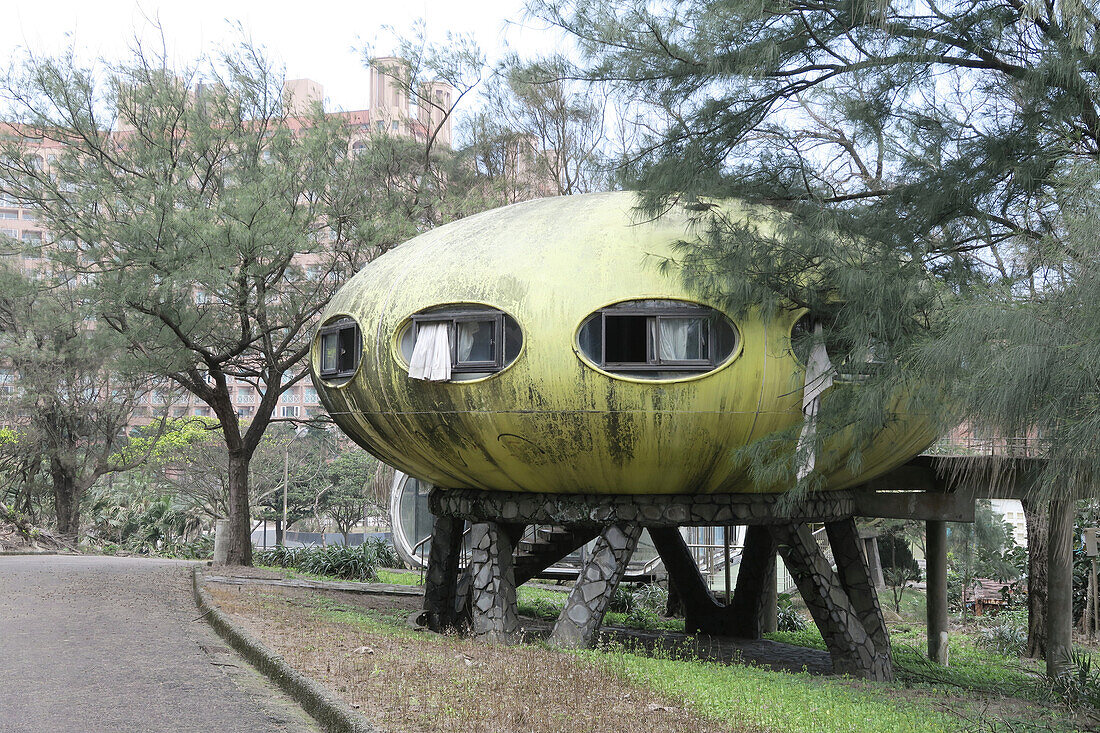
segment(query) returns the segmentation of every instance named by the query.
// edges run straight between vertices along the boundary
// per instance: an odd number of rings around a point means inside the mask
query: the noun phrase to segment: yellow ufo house
[[[771,320],[729,313],[687,289],[677,275],[660,272],[658,261],[673,254],[673,242],[694,237],[690,217],[676,210],[655,221],[638,221],[633,194],[623,192],[552,198],[516,204],[463,219],[418,236],[370,263],[338,291],[326,310],[311,351],[313,378],[323,403],[341,429],[378,458],[440,489],[603,495],[764,493],[788,487],[754,485],[733,451],[770,433],[801,423],[805,368],[791,350],[791,332],[801,312]],[[816,462],[830,490],[850,487],[885,473],[923,450],[935,437],[922,422],[899,414],[863,451],[860,473],[845,470],[846,450],[833,446]]]

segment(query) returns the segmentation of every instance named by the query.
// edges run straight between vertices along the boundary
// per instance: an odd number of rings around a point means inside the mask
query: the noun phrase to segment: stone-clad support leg
[[[470,609],[472,630],[476,636],[491,642],[508,643],[514,641],[518,626],[516,603],[516,590],[513,567],[513,533],[507,525],[491,522],[473,524],[471,529],[470,582]]]
[[[554,626],[550,639],[551,643],[562,647],[579,648],[592,646],[612,597],[626,569],[628,563],[637,545],[642,529],[639,525],[614,524],[604,528],[594,545],[581,569],[580,574],[566,601],[564,608]]]
[[[464,521],[451,516],[435,516],[433,524],[433,530],[425,581],[422,622],[435,632],[456,626],[456,595]]]
[[[775,541],[767,527],[759,525],[751,525],[746,530],[745,543],[733,597],[729,608],[726,633],[742,638],[757,639],[763,634],[768,602],[775,603],[776,566],[776,552]]]
[[[870,566],[871,559],[864,554],[861,539],[854,519],[850,518],[825,524],[826,530],[841,584],[854,610],[875,647],[877,660],[874,666],[892,670],[889,639]]]
[[[871,637],[866,631],[858,613],[853,607],[838,577],[805,524],[776,525],[771,528],[781,555],[825,640],[836,673],[877,680],[888,681],[893,677],[888,655],[880,656]]]

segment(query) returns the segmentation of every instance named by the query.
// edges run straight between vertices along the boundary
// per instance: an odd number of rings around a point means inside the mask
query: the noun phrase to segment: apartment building
[[[381,59],[369,71],[368,109],[325,113],[343,119],[350,128],[349,152],[353,153],[369,135],[381,133],[423,139],[438,126],[434,145],[448,147],[452,145],[452,120],[444,119],[443,110],[449,110],[455,92],[450,85],[438,81],[422,85],[416,105],[394,74],[407,73],[407,64],[398,58]],[[210,408],[190,394],[154,389],[142,398],[132,416],[132,425],[144,425],[163,415],[174,417],[213,417]],[[0,193],[0,234],[30,245],[52,240],[32,211]],[[291,128],[301,127],[318,104],[324,105],[324,87],[310,78],[285,81],[284,92]],[[290,387],[281,396],[273,417],[307,419],[323,413],[316,391],[308,379]],[[255,387],[245,381],[235,381],[230,388],[239,418],[249,420],[254,414],[261,397]],[[60,144],[45,139],[29,140],[21,136],[36,159],[35,165],[49,166],[59,153]],[[14,255],[26,276],[33,277],[48,265],[45,259],[31,255]],[[14,393],[18,376],[0,362],[0,396]],[[201,301],[207,294],[197,290],[193,296]],[[309,272],[310,262],[304,259],[301,265]],[[64,240],[56,246],[68,246]]]

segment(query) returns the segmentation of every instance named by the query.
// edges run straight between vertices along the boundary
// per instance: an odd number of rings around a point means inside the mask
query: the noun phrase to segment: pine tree
[[[886,406],[900,396],[944,430],[964,420],[1008,437],[1024,437],[1047,459],[1038,477],[1036,501],[1061,501],[1092,492],[1100,461],[1098,280],[1097,219],[1100,143],[1100,20],[1094,4],[1078,1],[972,0],[944,3],[694,0],[656,4],[624,0],[534,0],[532,12],[571,35],[582,52],[576,75],[615,86],[621,102],[648,110],[652,133],[622,161],[622,180],[642,192],[647,214],[680,204],[698,212],[699,236],[685,243],[668,269],[734,310],[804,308],[823,328],[833,364],[861,372],[857,388],[837,390],[821,407],[818,440],[841,431],[865,441],[892,417]],[[745,450],[758,471],[796,476],[790,451],[774,451],[774,439]],[[713,202],[733,197],[751,205],[733,215]]]
[[[175,70],[166,59],[139,48],[129,61],[83,67],[70,52],[59,58],[30,57],[3,80],[2,89],[15,123],[7,127],[0,164],[0,189],[37,214],[53,237],[40,252],[62,269],[86,278],[96,333],[111,331],[123,340],[131,371],[164,377],[211,408],[228,453],[230,564],[251,564],[248,479],[250,463],[283,392],[306,378],[314,321],[338,284],[380,249],[363,223],[371,203],[364,190],[344,183],[354,179],[346,126],[317,110],[307,119],[292,119],[282,96],[282,79],[257,49],[245,45],[209,62]],[[238,384],[255,386],[261,395],[251,422],[239,420],[232,398]],[[47,163],[30,152],[41,138],[58,144],[57,158]]]

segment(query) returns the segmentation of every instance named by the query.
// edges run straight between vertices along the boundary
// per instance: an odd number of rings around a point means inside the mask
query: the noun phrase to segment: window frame
[[[343,316],[321,327],[318,332],[319,353],[318,358],[318,372],[322,379],[336,379],[349,378],[355,374],[359,367],[361,361],[362,345],[362,333],[356,321],[349,316]],[[353,363],[350,367],[341,369],[340,362],[340,340],[342,332],[352,330],[354,334],[354,340],[352,348],[354,356]],[[330,336],[336,338],[337,353],[335,366],[330,369],[325,369],[325,339]]]
[[[600,368],[618,371],[661,371],[708,372],[720,365],[713,357],[715,342],[714,326],[715,312],[712,307],[686,302],[681,306],[644,306],[631,302],[606,306],[586,318],[582,325],[582,329],[591,323],[592,315],[598,316],[600,320],[600,358],[597,364]],[[706,359],[664,360],[660,358],[660,322],[661,318],[692,318],[702,320],[705,326]],[[607,320],[609,315],[613,317],[646,317],[646,348],[647,360],[643,362],[607,362]],[[656,318],[657,329],[650,329],[648,318]],[[700,352],[704,341],[704,330],[700,328]],[[651,345],[651,334],[657,338]],[[650,352],[654,355],[653,360],[648,359]]]
[[[455,309],[413,315],[410,320],[414,345],[419,337],[420,324],[447,322],[452,374],[459,373],[495,373],[503,370],[505,357],[504,326],[505,313],[497,309],[486,308],[478,311]],[[458,345],[457,332],[459,323],[478,322],[489,322],[493,323],[492,349],[493,359],[480,361],[461,361],[458,357]]]

